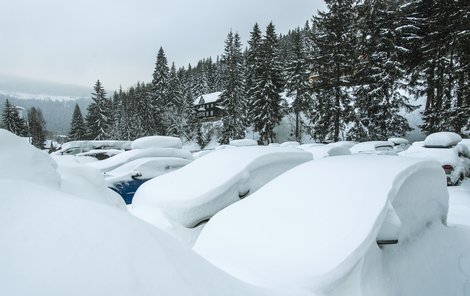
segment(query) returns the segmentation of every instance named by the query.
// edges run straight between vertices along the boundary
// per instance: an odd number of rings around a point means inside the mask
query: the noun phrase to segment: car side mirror
[[[132,173],[134,174],[131,175],[132,179],[134,179],[134,180],[140,177],[142,177],[142,174],[139,172],[136,171]]]

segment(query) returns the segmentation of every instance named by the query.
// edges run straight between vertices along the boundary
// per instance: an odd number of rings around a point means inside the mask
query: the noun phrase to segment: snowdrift
[[[0,180],[1,193],[0,220],[1,243],[0,248],[0,295],[8,295],[91,296],[113,295],[117,296],[162,295],[170,296],[193,295],[207,296],[232,295],[280,295],[273,291],[254,287],[233,278],[217,269],[193,252],[157,229],[122,211],[98,204],[74,198],[59,191],[22,181]],[[298,295],[293,292],[285,295]]]
[[[0,161],[1,165],[0,170],[0,180],[16,180],[29,182],[40,185],[46,186],[72,195],[81,199],[85,199],[104,204],[113,207],[125,209],[125,205],[122,199],[116,197],[106,186],[103,175],[97,170],[70,161],[66,161],[58,165],[54,159],[46,153],[36,148],[21,138],[5,130],[0,129]],[[70,160],[67,156],[63,158]]]
[[[23,139],[4,129],[0,129],[0,179],[10,179],[27,181],[56,188],[60,188],[60,176],[57,172],[57,164],[47,153],[36,148]]]
[[[462,140],[461,136],[453,132],[437,132],[431,134],[427,136],[424,142],[424,145],[428,147],[448,147],[453,146],[457,144],[462,141]]]
[[[241,147],[217,150],[198,159],[178,170],[158,177],[147,182],[138,189],[133,200],[132,212],[141,218],[152,223],[152,215],[158,215],[162,213],[171,220],[187,228],[195,227],[199,223],[212,217],[215,213],[229,205],[254,192],[273,178],[293,167],[312,159],[311,154],[298,149],[261,146],[257,147]]]
[[[448,197],[443,170],[437,162],[387,156],[367,155],[355,155],[327,158],[302,164],[276,178],[251,196],[222,210],[208,222],[195,243],[194,250],[216,266],[240,279],[257,285],[275,287],[301,287],[311,290],[326,292],[341,285],[365,255],[378,248],[376,242],[380,239],[395,240],[402,244],[425,230],[428,225],[445,223],[448,205]],[[355,281],[365,281],[359,276]],[[347,293],[339,295],[357,295]],[[378,274],[371,279],[377,279]]]

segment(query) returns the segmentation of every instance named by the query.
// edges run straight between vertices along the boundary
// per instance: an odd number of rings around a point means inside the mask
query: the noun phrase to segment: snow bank
[[[210,218],[217,212],[227,206],[254,192],[266,183],[282,173],[295,166],[312,159],[311,154],[298,149],[259,146],[257,147],[242,147],[218,150],[194,161],[186,166],[178,170],[151,180],[142,185],[137,191],[134,197],[133,204],[134,213],[140,212],[138,208],[145,207],[149,209],[159,209],[173,221],[186,227],[193,227],[199,223]],[[143,219],[148,220],[148,212]]]
[[[125,205],[121,199],[117,199],[109,190],[105,184],[103,175],[95,169],[74,163],[71,159],[77,159],[73,156],[67,157],[59,156],[65,161],[59,165],[46,153],[39,150],[19,137],[5,130],[0,130],[0,162],[2,165],[0,168],[0,180],[19,180],[45,186],[57,190],[68,193],[75,197],[105,204],[112,207],[125,209]]]
[[[305,163],[283,174],[246,199],[234,204],[219,212],[208,222],[195,243],[194,250],[216,266],[240,279],[258,285],[274,287],[302,287],[313,290],[329,291],[341,283],[345,276],[349,275],[379,237],[397,239],[401,242],[406,241],[425,230],[430,223],[442,223],[446,218],[448,202],[448,197],[442,169],[436,162],[413,159],[368,155],[356,155],[328,158]]]
[[[182,142],[179,138],[167,136],[147,136],[149,137],[144,137],[137,139],[132,142],[131,147],[133,149],[158,148],[172,148],[181,149],[182,147]]]
[[[21,138],[6,130],[0,128],[0,179],[23,180],[56,188],[60,188],[60,177],[56,170],[57,168],[57,164],[47,153],[36,148]]]
[[[240,139],[238,140],[231,140],[229,144],[230,144],[230,146],[242,147],[243,146],[258,146],[258,145],[257,141],[250,139]]]
[[[448,147],[453,146],[462,141],[462,138],[457,134],[453,132],[436,132],[438,133],[434,133],[427,136],[424,142],[424,145],[428,147]]]
[[[103,172],[107,172],[112,170],[123,164],[131,161],[137,159],[147,157],[176,157],[185,159],[189,160],[193,160],[193,157],[189,151],[181,149],[169,148],[147,148],[145,149],[137,149],[124,152],[107,159],[97,162],[86,164],[97,169]]]
[[[130,215],[99,204],[72,198],[61,192],[25,182],[0,180],[1,193],[0,222],[1,243],[0,248],[0,295],[13,295],[90,296],[113,295],[117,296],[162,295],[170,296],[193,295],[207,296],[232,295],[281,295],[273,291],[254,287],[230,277],[212,266],[193,252],[181,245],[165,234]],[[283,295],[296,295],[295,291]]]

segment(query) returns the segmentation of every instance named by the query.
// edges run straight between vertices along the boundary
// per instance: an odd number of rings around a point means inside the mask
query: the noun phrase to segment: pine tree
[[[19,113],[16,107],[10,103],[7,98],[3,111],[2,116],[2,122],[3,128],[19,136],[23,137],[27,135],[26,123],[24,119],[20,117]]]
[[[295,30],[292,34],[292,52],[286,68],[287,76],[286,87],[287,95],[293,99],[291,108],[295,115],[295,137],[297,142],[301,142],[301,128],[303,124],[302,117],[301,119],[302,112],[307,112],[311,109],[312,105],[310,91],[310,87],[308,82],[309,72],[305,48],[305,42],[302,34],[299,30]]]
[[[70,141],[80,140],[84,140],[86,137],[86,127],[80,108],[78,104],[76,104],[75,107],[73,114],[72,119],[70,126],[70,131],[68,136]]]
[[[315,61],[315,70],[317,77],[314,84],[315,94],[315,107],[318,108],[314,117],[315,121],[314,136],[320,140],[330,138],[334,141],[338,141],[343,131],[348,120],[350,109],[350,88],[352,84],[352,77],[354,66],[357,63],[354,50],[355,42],[354,20],[355,12],[353,4],[355,0],[326,0],[328,12],[319,12],[318,16],[314,17],[315,34],[313,38],[316,47],[318,51]]]
[[[98,79],[94,87],[94,93],[92,93],[92,98],[93,102],[88,106],[88,113],[86,117],[87,133],[89,139],[94,140],[104,140],[110,138],[111,126],[111,104],[110,100],[106,97],[106,93],[100,81]]]
[[[220,144],[228,144],[231,139],[242,139],[245,137],[246,119],[246,98],[243,73],[243,59],[239,34],[230,32],[227,37],[225,44],[225,51],[222,57],[223,73],[223,80],[225,84],[224,90],[221,95],[221,101],[220,105],[224,108],[224,112],[222,134],[219,140]]]
[[[408,123],[401,113],[402,110],[410,111],[414,109],[403,92],[406,86],[406,74],[405,67],[402,61],[402,55],[407,52],[403,42],[404,35],[401,30],[402,24],[398,3],[394,1],[387,1],[365,0],[357,7],[358,13],[357,29],[359,38],[357,49],[360,53],[360,57],[356,66],[354,81],[355,86],[354,93],[355,97],[351,128],[348,132],[348,138],[352,140],[363,141],[367,140],[384,139],[394,136],[403,136],[410,128]]]
[[[275,135],[274,128],[282,119],[283,113],[280,94],[283,88],[282,66],[280,62],[280,55],[278,45],[278,38],[276,34],[274,25],[271,22],[267,27],[265,36],[264,36],[260,50],[260,64],[259,71],[255,70],[252,91],[253,97],[250,103],[249,117],[254,126],[254,130],[260,133],[260,137],[259,142],[266,144],[271,143],[275,141]]]
[[[253,101],[254,96],[256,89],[254,81],[261,75],[261,55],[262,37],[262,33],[257,23],[256,22],[250,35],[250,40],[248,41],[249,47],[247,51],[246,58],[246,65],[247,70],[246,79],[246,87],[248,94],[248,100],[249,102]]]
[[[155,134],[164,135],[166,132],[167,124],[164,120],[164,114],[168,105],[167,97],[168,91],[168,87],[169,71],[167,59],[165,55],[164,51],[162,47],[160,47],[157,56],[154,73],[153,72],[152,88],[148,107],[151,111],[152,118],[149,116],[148,120],[151,120],[153,126],[150,131],[151,134]],[[144,110],[141,111],[145,112]]]
[[[45,130],[44,132],[46,122],[43,117],[41,109],[33,107],[28,111],[28,121],[29,133],[31,137],[31,144],[39,149],[45,149],[44,145],[46,140]]]
[[[168,109],[166,121],[169,123],[167,135],[174,136],[180,136],[183,132],[184,120],[185,104],[183,96],[182,86],[177,73],[175,66],[173,62],[170,72],[168,84]]]

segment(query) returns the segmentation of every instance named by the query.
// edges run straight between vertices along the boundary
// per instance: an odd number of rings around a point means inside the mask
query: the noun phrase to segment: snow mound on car
[[[428,147],[448,147],[453,146],[457,144],[462,141],[462,140],[461,136],[453,132],[436,132],[438,133],[433,133],[427,136],[424,142],[424,145]]]
[[[404,242],[424,231],[429,224],[445,222],[448,205],[448,195],[442,169],[437,163],[430,161],[371,155],[354,155],[322,159],[302,164],[279,176],[251,196],[222,210],[208,222],[195,243],[194,250],[216,266],[240,279],[260,286],[283,287],[302,287],[308,289],[325,291],[341,281],[360,261],[376,243],[376,239],[389,238]]]
[[[131,149],[135,149],[156,148],[172,148],[181,149],[182,147],[182,142],[179,138],[167,136],[147,136],[149,137],[144,137],[134,140],[131,145]]]

